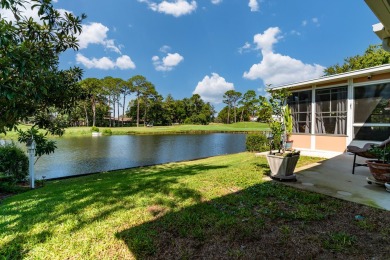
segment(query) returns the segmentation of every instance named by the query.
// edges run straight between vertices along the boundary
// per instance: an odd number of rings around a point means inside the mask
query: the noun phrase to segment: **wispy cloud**
[[[261,79],[266,84],[278,85],[295,82],[316,78],[322,76],[325,67],[317,64],[307,64],[297,59],[274,52],[273,47],[282,37],[280,36],[281,32],[277,26],[269,28],[261,34],[256,34],[254,37],[254,42],[257,46],[256,48],[261,51],[262,56],[262,60],[257,64],[252,65],[248,72],[244,72],[243,77],[252,80]]]

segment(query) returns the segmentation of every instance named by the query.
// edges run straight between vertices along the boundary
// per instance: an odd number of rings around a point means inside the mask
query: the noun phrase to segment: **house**
[[[294,142],[294,148],[303,150],[322,151],[344,152],[349,144],[356,144],[360,141],[382,141],[390,137],[390,64],[368,68],[335,75],[327,76],[316,79],[280,86],[272,89],[288,88],[292,94],[288,101],[292,111],[293,119],[293,133],[291,138]]]
[[[388,0],[365,0],[366,3],[370,8],[379,20],[381,22],[373,25],[373,30],[376,34],[382,41],[382,45],[385,50],[390,51],[390,1]]]

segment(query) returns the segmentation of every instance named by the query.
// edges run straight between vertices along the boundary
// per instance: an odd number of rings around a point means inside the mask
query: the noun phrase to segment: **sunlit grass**
[[[211,258],[219,256],[223,258],[251,257],[250,251],[242,250],[253,247],[271,250],[275,247],[266,244],[278,241],[287,241],[303,245],[310,250],[317,247],[320,252],[329,248],[325,242],[334,231],[326,233],[309,231],[314,223],[335,218],[345,209],[346,203],[317,194],[299,191],[281,184],[263,180],[268,168],[264,157],[256,157],[250,153],[240,153],[187,162],[176,163],[118,171],[62,180],[49,181],[44,187],[5,199],[0,205],[0,259],[91,259],[196,258],[200,251],[210,247],[210,252],[217,255],[202,254]],[[373,225],[374,229],[370,231],[352,223],[336,226],[338,232],[348,235],[348,231],[343,228],[349,225],[365,232],[379,232],[367,217],[368,224]],[[319,158],[300,157],[299,166],[319,160]],[[357,234],[355,238],[356,244],[361,240]],[[270,234],[276,237],[271,241]]]

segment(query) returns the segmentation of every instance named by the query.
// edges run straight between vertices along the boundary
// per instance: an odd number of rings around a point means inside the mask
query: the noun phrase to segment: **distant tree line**
[[[187,124],[208,124],[214,121],[215,110],[211,104],[203,101],[199,95],[195,94],[190,97],[179,100],[175,100],[169,93],[165,98],[159,94],[154,85],[142,75],[137,75],[125,80],[108,76],[102,79],[88,78],[80,81],[81,94],[80,99],[73,110],[66,119],[69,125],[76,126],[82,125],[89,126],[107,126],[112,127],[129,125],[133,125],[137,126],[149,124],[158,125]],[[129,100],[130,95],[136,98]]]

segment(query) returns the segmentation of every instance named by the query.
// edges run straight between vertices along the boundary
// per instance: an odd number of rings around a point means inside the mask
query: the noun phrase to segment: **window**
[[[354,96],[355,104],[354,123],[390,123],[390,83],[386,84],[379,84],[371,85],[367,86],[355,87]]]
[[[316,117],[315,128],[316,134],[325,134],[346,135],[347,121],[347,86],[334,88],[322,89],[316,90],[316,94],[315,98],[316,102]]]
[[[381,141],[387,139],[390,134],[390,83],[385,83],[381,84],[376,84],[364,86],[359,86],[354,88],[354,139],[357,140],[364,140]]]
[[[288,101],[288,105],[290,106],[293,118],[293,133],[310,133],[311,125],[311,112],[312,94],[311,90],[307,91],[293,92],[291,96],[289,97]]]

